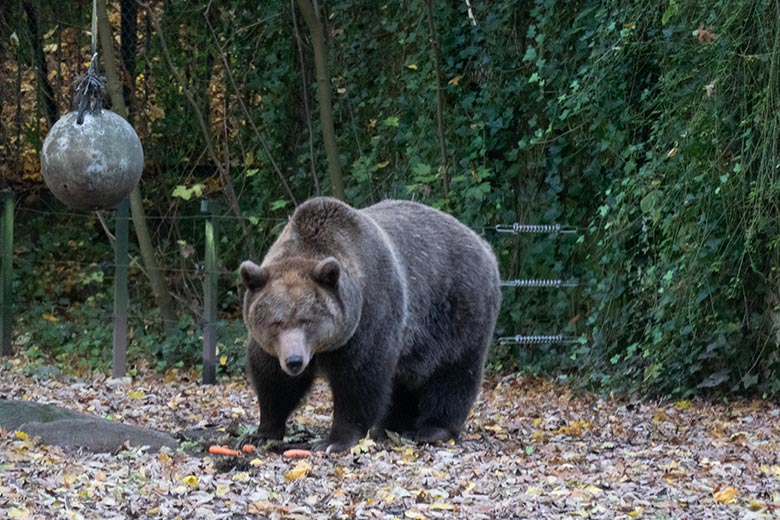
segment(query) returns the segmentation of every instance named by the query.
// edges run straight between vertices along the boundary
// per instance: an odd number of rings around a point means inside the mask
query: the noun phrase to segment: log
[[[82,449],[93,452],[116,452],[128,447],[147,446],[149,451],[156,452],[164,446],[175,450],[178,446],[176,439],[167,433],[152,429],[129,425],[78,412],[54,405],[20,401],[0,399],[0,426],[9,430],[18,430],[38,439],[43,444],[60,446],[70,449]]]

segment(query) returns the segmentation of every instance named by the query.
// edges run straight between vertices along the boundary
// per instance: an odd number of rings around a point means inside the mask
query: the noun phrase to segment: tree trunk
[[[316,74],[321,128],[328,164],[328,170],[334,197],[342,200],[346,200],[344,185],[338,148],[335,136],[329,74],[327,66],[327,51],[323,26],[311,0],[296,0],[299,8],[311,35]]]
[[[132,218],[141,253],[160,311],[166,333],[174,332],[178,321],[175,308],[165,279],[156,258],[144,212],[140,188],[136,186],[130,196],[130,202]],[[97,4],[98,24],[98,30],[107,80],[108,91],[112,102],[112,110],[126,119],[128,114],[122,91],[122,84],[119,79],[116,67],[116,58],[112,42],[111,28],[107,15],[105,0],[99,0]]]
[[[137,13],[138,9],[136,0],[120,0],[121,21],[120,24],[120,53],[123,65],[127,73],[127,80],[124,84],[124,91],[125,97],[128,101],[128,121],[133,124],[136,109],[135,96],[134,98],[135,87],[138,29]]]
[[[440,163],[439,170],[442,180],[444,199],[448,198],[449,185],[448,170],[448,161],[444,131],[443,114],[443,99],[442,78],[440,52],[440,46],[433,19],[432,8],[432,0],[425,0],[426,12],[431,44],[431,50],[435,73],[436,93],[437,131],[439,145],[440,157]]]
[[[36,75],[39,97],[44,107],[44,113],[48,124],[50,128],[55,124],[59,117],[59,111],[56,102],[54,92],[48,77],[48,69],[43,50],[43,43],[38,22],[38,6],[29,0],[25,0],[23,5],[27,16],[27,23],[33,45],[32,52],[32,59]]]

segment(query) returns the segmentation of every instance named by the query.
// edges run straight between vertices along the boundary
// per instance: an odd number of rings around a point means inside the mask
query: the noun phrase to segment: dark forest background
[[[202,319],[203,199],[219,206],[220,319],[220,371],[237,374],[243,362],[237,266],[242,259],[261,257],[297,203],[317,194],[337,195],[359,208],[388,197],[413,199],[443,209],[481,233],[494,245],[504,279],[577,279],[578,287],[563,289],[506,288],[497,336],[562,333],[577,340],[566,344],[518,346],[496,344],[490,363],[495,368],[530,371],[564,379],[578,386],[642,395],[736,394],[775,396],[780,392],[780,296],[777,271],[780,248],[780,2],[773,0],[662,1],[326,0],[205,2],[173,0],[145,3],[109,1],[108,14],[128,115],[143,143],[146,162],[138,196],[168,303],[153,292],[140,241],[131,240],[131,355],[137,371],[149,359],[158,367],[198,364]],[[7,0],[0,7],[0,188],[14,190],[17,206],[14,257],[15,345],[34,367],[103,369],[111,359],[112,241],[96,216],[69,210],[49,194],[40,173],[40,147],[50,126],[70,108],[73,80],[89,66],[92,1]],[[560,224],[578,230],[570,236],[497,234],[496,224]],[[113,210],[102,215],[111,230]]]

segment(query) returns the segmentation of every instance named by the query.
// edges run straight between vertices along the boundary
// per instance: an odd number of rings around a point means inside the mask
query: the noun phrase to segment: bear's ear
[[[243,284],[248,289],[254,291],[261,289],[265,286],[268,280],[268,273],[266,269],[259,266],[251,261],[244,261],[240,266],[239,270]]]
[[[332,257],[327,257],[318,263],[314,271],[314,277],[315,281],[326,288],[335,289],[338,284],[341,269],[337,260]]]

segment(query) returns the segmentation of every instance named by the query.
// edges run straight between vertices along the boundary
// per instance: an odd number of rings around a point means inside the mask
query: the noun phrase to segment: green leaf
[[[196,184],[191,187],[187,187],[183,185],[176,186],[171,195],[176,198],[180,198],[188,202],[194,196],[199,199],[203,194],[205,187],[203,184]]]
[[[658,208],[657,207],[663,193],[659,190],[652,190],[641,199],[640,204],[640,209],[645,213],[651,213]]]
[[[679,7],[676,0],[670,0],[667,8],[662,16],[662,24],[667,25],[671,18],[678,13]]]
[[[431,166],[425,163],[418,163],[413,164],[411,169],[413,174],[417,177],[425,176],[430,175],[432,170]]]
[[[270,209],[271,211],[275,211],[281,209],[282,209],[288,205],[288,201],[286,200],[281,199],[273,202],[272,203]]]
[[[383,121],[384,125],[391,127],[398,127],[400,122],[399,117],[395,116],[390,116]]]

